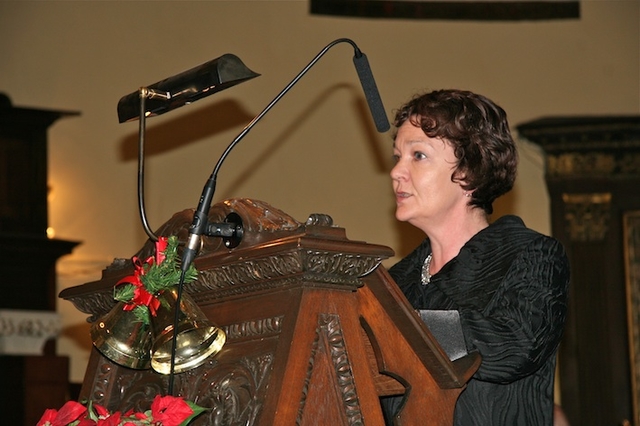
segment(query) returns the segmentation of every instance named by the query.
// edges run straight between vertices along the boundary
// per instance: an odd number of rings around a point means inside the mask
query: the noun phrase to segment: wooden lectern
[[[247,199],[232,199],[212,206],[209,223],[223,222],[235,214],[241,219],[244,233],[237,247],[230,249],[222,239],[206,238],[196,264],[200,278],[184,287],[209,318],[227,333],[227,342],[220,353],[195,369],[175,375],[174,392],[211,409],[196,419],[196,425],[383,425],[380,396],[405,395],[405,403],[396,420],[397,425],[451,425],[456,400],[480,362],[479,354],[472,353],[454,362],[450,361],[379,262],[393,254],[387,247],[347,240],[344,229],[332,225],[331,217],[313,214],[304,225],[269,204]],[[114,364],[93,349],[80,395],[113,410],[146,409],[155,395],[166,393],[169,378],[149,370],[134,370]],[[112,288],[119,279],[133,272],[131,262],[123,260],[115,262],[104,271],[102,280],[64,290],[60,295],[96,319],[113,307]],[[177,214],[158,231],[158,235],[177,235],[181,241],[186,240],[193,213],[189,210]],[[153,245],[149,243],[136,255],[144,259],[152,254]]]

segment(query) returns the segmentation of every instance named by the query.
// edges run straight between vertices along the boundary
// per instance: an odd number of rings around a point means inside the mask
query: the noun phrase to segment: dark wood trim
[[[385,1],[373,0],[310,0],[310,14],[321,15],[342,16],[366,18],[389,18],[435,20],[469,20],[492,21],[541,20],[562,19],[578,19],[580,15],[580,1],[411,1],[389,0]]]

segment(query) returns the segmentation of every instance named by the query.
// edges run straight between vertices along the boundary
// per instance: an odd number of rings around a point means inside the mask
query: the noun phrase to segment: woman
[[[493,200],[511,190],[516,175],[517,155],[504,110],[485,97],[465,91],[441,90],[416,97],[398,110],[395,119],[394,155],[396,163],[391,172],[396,201],[396,219],[410,223],[424,232],[427,237],[413,252],[390,269],[391,274],[414,308],[422,310],[458,310],[467,349],[481,353],[482,363],[460,396],[455,409],[454,425],[514,426],[553,425],[553,388],[556,350],[560,341],[566,314],[569,267],[563,248],[558,241],[528,229],[517,216],[505,216],[490,224]],[[393,417],[393,408],[385,404],[386,417]]]

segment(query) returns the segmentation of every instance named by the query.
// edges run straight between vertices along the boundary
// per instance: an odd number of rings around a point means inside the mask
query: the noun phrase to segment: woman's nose
[[[401,161],[398,160],[393,167],[390,172],[390,177],[391,175],[392,180],[398,180],[402,178],[406,173],[404,172],[406,171],[404,166],[402,165]]]

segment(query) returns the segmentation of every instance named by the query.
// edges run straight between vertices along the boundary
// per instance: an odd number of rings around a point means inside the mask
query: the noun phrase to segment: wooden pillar
[[[640,210],[640,116],[608,117],[589,117],[551,117],[522,124],[516,127],[520,135],[539,145],[546,154],[545,178],[550,197],[552,232],[566,247],[571,263],[571,277],[568,321],[560,350],[559,363],[562,405],[572,425],[590,426],[640,424],[638,413],[638,353],[637,320],[632,318],[631,296],[640,291],[640,283],[629,281],[629,268],[639,267],[628,262],[629,245],[626,221]]]

